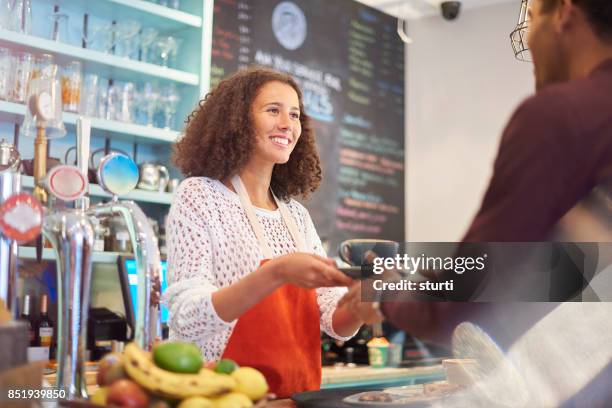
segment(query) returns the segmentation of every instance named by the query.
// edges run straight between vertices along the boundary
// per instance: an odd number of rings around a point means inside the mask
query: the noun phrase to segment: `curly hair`
[[[188,116],[184,135],[174,146],[173,161],[185,176],[204,176],[220,180],[228,178],[239,172],[246,164],[252,155],[255,144],[255,135],[253,130],[251,108],[260,88],[268,82],[276,81],[289,85],[296,91],[299,100],[301,135],[287,163],[274,165],[271,182],[272,189],[278,197],[285,200],[294,196],[306,197],[320,186],[321,178],[320,162],[309,117],[304,112],[302,93],[297,84],[290,76],[264,67],[255,66],[238,72],[223,80],[200,101],[194,111]]]

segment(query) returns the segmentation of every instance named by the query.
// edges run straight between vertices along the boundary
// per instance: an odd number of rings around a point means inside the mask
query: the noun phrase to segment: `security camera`
[[[461,1],[443,1],[440,5],[443,18],[450,21],[455,20],[458,16],[460,11],[461,5]]]

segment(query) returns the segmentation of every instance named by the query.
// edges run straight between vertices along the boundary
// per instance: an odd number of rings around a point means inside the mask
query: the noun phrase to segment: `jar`
[[[77,113],[79,111],[80,101],[80,94],[82,78],[81,69],[81,63],[77,61],[74,61],[63,68],[61,79],[62,95],[62,104],[63,110]]]
[[[14,102],[24,103],[27,95],[27,89],[33,67],[33,62],[34,60],[32,54],[25,52],[18,52],[13,55],[13,62],[10,73],[11,79],[9,82],[9,92],[8,99]]]

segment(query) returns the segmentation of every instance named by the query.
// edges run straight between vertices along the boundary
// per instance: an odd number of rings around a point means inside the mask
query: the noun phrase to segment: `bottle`
[[[26,294],[23,301],[23,306],[21,316],[21,320],[28,324],[28,330],[29,346],[32,347],[36,346],[36,338],[35,323],[32,316],[31,311],[31,299],[30,295]]]
[[[40,317],[38,323],[38,337],[39,343],[41,347],[47,347],[51,348],[53,339],[53,324],[48,315],[48,297],[45,293],[41,296],[40,311]]]

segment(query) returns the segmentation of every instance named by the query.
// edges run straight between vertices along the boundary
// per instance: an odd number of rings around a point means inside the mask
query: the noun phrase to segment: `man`
[[[503,133],[491,180],[480,209],[463,240],[467,242],[492,242],[545,241],[551,239],[556,225],[568,211],[588,195],[593,188],[612,178],[612,0],[531,0],[528,44],[535,64],[537,92],[518,107]],[[381,304],[383,313],[393,324],[416,336],[436,341],[448,342],[453,328],[463,320],[480,323],[504,345],[509,345],[529,327],[509,327],[497,312],[501,305],[469,303],[390,302]],[[532,324],[554,307],[550,307],[533,316]],[[517,314],[529,314],[529,304],[516,309]]]
[[[608,0],[533,0],[529,13],[529,45],[533,58],[538,92],[519,106],[505,130],[494,167],[494,173],[480,210],[464,238],[464,241],[543,241],[549,238],[553,228],[560,218],[596,186],[612,175],[612,3]]]
[[[612,0],[532,0],[530,9],[529,46],[534,60],[537,92],[518,107],[503,134],[491,181],[480,209],[463,240],[467,242],[515,242],[544,241],[550,238],[555,226],[562,217],[594,188],[612,177]],[[441,340],[449,338],[450,330],[458,323],[479,309],[481,305],[465,305],[466,311],[452,304],[436,303],[411,304],[403,310],[402,305],[390,303],[382,306],[388,319],[415,335],[436,336]]]

